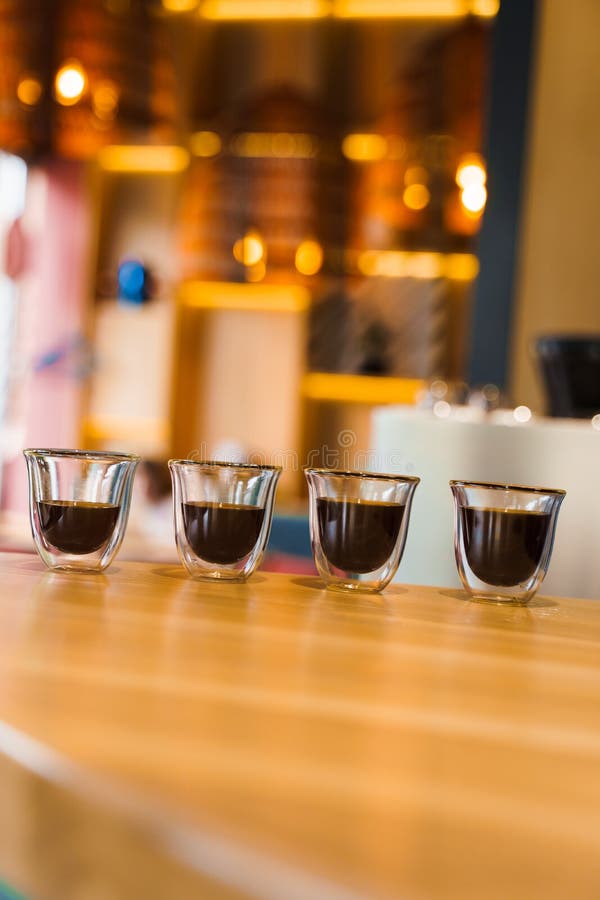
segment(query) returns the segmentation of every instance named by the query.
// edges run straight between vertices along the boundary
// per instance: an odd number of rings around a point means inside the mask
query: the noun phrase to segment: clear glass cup
[[[404,550],[413,496],[420,479],[416,477],[342,471],[325,469],[305,468],[309,489],[310,521],[311,541],[316,567],[328,588],[347,591],[376,592],[383,590],[396,573]]]
[[[25,449],[24,453],[28,467],[30,520],[35,547],[42,560],[51,570],[68,571],[101,572],[111,563],[122,542],[128,518],[133,481],[139,457],[135,455],[109,452],[53,449]]]
[[[245,581],[262,561],[270,531],[275,491],[282,467],[225,462],[184,460],[169,460],[173,489],[174,517],[176,543],[180,559],[190,575],[197,578],[228,581]]]
[[[455,518],[454,544],[457,567],[465,590],[474,598],[500,602],[527,603],[538,589],[547,571],[550,562],[559,510],[566,491],[525,486],[457,481],[451,481],[450,485],[454,500]]]

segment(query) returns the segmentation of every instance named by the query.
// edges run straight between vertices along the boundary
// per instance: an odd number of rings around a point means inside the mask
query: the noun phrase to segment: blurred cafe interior
[[[123,557],[175,561],[168,458],[185,457],[276,462],[283,466],[266,569],[312,573],[303,464],[418,474],[423,479],[399,579],[410,583],[458,584],[452,553],[449,477],[561,486],[568,491],[547,592],[599,598],[600,485],[596,462],[600,448],[600,257],[597,240],[600,69],[598,0],[172,0],[0,0],[0,545],[5,549],[30,549],[23,447],[74,447],[131,451],[143,456]],[[589,525],[583,536],[575,523],[585,515]]]

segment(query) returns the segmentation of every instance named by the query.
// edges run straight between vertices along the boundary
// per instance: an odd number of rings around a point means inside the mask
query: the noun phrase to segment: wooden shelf
[[[330,373],[307,373],[302,380],[301,391],[303,398],[307,400],[336,403],[373,405],[414,404],[418,393],[425,385],[424,380],[383,376]]]
[[[178,290],[178,301],[186,307],[204,310],[234,310],[244,312],[264,312],[303,313],[310,307],[311,295],[306,288],[295,285],[233,283],[229,282],[215,282],[190,280],[183,283]]]

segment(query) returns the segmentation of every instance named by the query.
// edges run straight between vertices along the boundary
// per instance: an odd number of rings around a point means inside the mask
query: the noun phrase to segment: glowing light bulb
[[[462,189],[475,185],[485,185],[487,178],[487,174],[482,157],[478,154],[468,154],[462,158],[458,165],[455,177],[456,182]]]
[[[83,68],[79,62],[75,61],[71,61],[61,67],[58,71],[55,78],[55,89],[56,99],[63,105],[74,105],[82,96],[87,86],[87,77]]]
[[[460,198],[462,205],[467,212],[478,216],[484,209],[487,197],[487,190],[483,184],[472,184],[462,189]]]
[[[265,246],[262,238],[258,231],[254,230],[250,230],[241,238],[236,241],[233,248],[233,254],[235,259],[247,267],[251,267],[256,265],[263,260],[265,253]]]

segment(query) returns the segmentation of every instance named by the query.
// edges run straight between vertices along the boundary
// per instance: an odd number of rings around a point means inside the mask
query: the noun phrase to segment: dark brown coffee
[[[190,502],[181,504],[185,532],[188,543],[195,554],[205,561],[219,565],[230,565],[240,561],[253,550],[260,535],[264,517],[264,509],[259,507],[224,503],[215,503]]]
[[[330,498],[317,498],[317,517],[322,549],[328,561],[332,566],[350,573],[363,574],[377,570],[388,560],[396,544],[402,523],[405,508],[404,504],[359,500],[338,500]]]
[[[64,553],[79,555],[91,553],[100,549],[112,536],[118,517],[120,508],[116,505],[83,501],[52,501],[38,501],[37,508],[41,531],[48,544]]]
[[[459,514],[462,518],[466,559],[475,576],[487,584],[508,587],[526,582],[534,573],[540,563],[550,523],[550,515],[543,512],[486,508],[470,508],[462,507]]]

